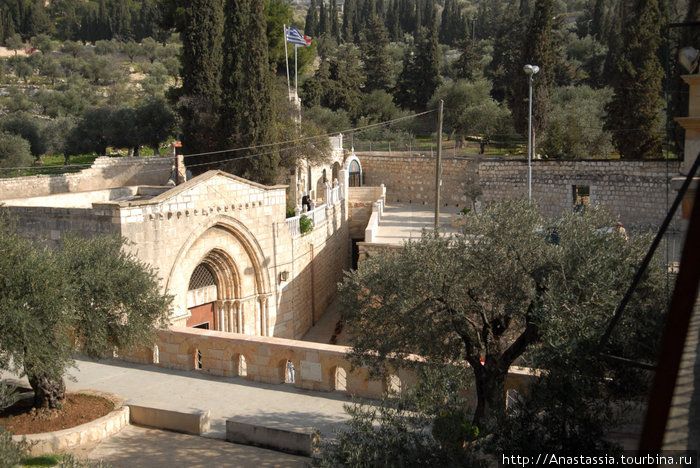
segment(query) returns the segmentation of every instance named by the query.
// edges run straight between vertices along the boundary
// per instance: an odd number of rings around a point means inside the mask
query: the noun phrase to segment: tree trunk
[[[47,376],[33,376],[27,375],[30,385],[34,391],[34,407],[39,408],[47,408],[51,409],[60,407],[65,397],[65,383],[62,378],[52,379]]]
[[[505,411],[505,383],[507,371],[500,371],[496,365],[496,370],[480,364],[479,369],[474,369],[475,383],[477,394],[477,405],[475,409],[473,420],[473,425],[479,427],[492,413]]]

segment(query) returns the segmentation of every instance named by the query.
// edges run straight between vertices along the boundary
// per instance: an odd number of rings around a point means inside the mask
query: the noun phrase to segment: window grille
[[[204,264],[199,264],[195,269],[191,276],[188,288],[188,290],[194,290],[209,286],[216,285],[216,280],[213,274],[209,268]]]

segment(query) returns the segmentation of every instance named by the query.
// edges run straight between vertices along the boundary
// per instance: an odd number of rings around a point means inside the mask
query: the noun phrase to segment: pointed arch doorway
[[[189,327],[237,332],[240,328],[240,324],[236,314],[232,314],[237,307],[240,296],[240,279],[234,260],[225,252],[218,249],[212,249],[194,269],[190,277],[187,294],[187,307],[190,314],[185,326]]]

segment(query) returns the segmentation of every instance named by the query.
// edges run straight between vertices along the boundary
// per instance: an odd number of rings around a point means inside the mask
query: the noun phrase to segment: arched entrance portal
[[[211,220],[209,224],[192,233],[188,241],[183,244],[169,276],[168,289],[174,296],[174,323],[186,326],[253,335],[269,336],[271,329],[271,319],[275,312],[268,271],[264,263],[265,257],[256,239],[248,229],[235,219],[222,215]]]

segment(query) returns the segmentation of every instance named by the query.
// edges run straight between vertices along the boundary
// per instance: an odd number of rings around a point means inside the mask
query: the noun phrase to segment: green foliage
[[[395,93],[394,95],[397,102],[402,108],[416,111],[423,110],[441,82],[440,71],[440,61],[436,26],[434,23],[429,29],[423,28],[418,30],[413,48],[407,49],[403,62],[403,68],[397,80]]]
[[[12,434],[4,429],[3,427],[0,427],[0,465],[4,467],[11,467],[18,466],[30,449],[30,445],[26,442],[14,442],[12,438]]]
[[[0,225],[0,249],[3,253],[0,264],[0,356],[4,367],[27,376],[35,392],[35,407],[56,407],[64,397],[63,375],[72,362],[72,355],[79,348],[92,357],[100,357],[118,348],[128,349],[138,344],[148,343],[156,326],[164,325],[168,312],[171,298],[161,294],[153,271],[125,251],[125,240],[117,237],[96,237],[88,239],[65,238],[61,251],[38,247],[18,234],[14,222],[3,212],[3,221]]]
[[[625,15],[620,49],[615,50],[614,87],[613,100],[606,106],[607,116],[604,128],[612,133],[613,143],[623,159],[635,159],[660,157],[662,135],[659,127],[660,123],[659,114],[663,104],[661,96],[663,72],[657,53],[662,41],[662,18],[658,2],[654,0],[637,0],[634,4],[634,9]]]
[[[540,151],[548,157],[555,158],[573,158],[607,157],[612,151],[612,147],[610,133],[602,131],[605,105],[610,101],[613,92],[609,89],[593,90],[587,86],[558,88],[552,93],[552,106],[545,138],[542,142]]]
[[[312,231],[313,229],[313,222],[309,217],[305,215],[301,215],[299,222],[301,235]]]
[[[359,115],[362,99],[362,88],[365,80],[359,60],[359,50],[355,45],[346,44],[338,48],[335,54],[322,62],[312,78],[306,80],[303,85],[301,96],[303,101],[310,107],[320,105],[334,111],[343,110],[347,112],[351,119],[356,119]]]
[[[23,167],[30,166],[34,158],[32,156],[29,142],[20,136],[10,133],[2,132],[0,135],[0,167],[6,168]]]
[[[111,40],[99,40],[95,42],[95,53],[98,55],[108,55],[113,54],[118,51],[118,45],[117,41]]]
[[[80,349],[95,358],[104,357],[115,348],[127,351],[137,344],[148,343],[153,337],[154,327],[165,326],[171,298],[161,294],[156,275],[153,269],[126,251],[127,244],[123,238],[102,236],[88,239],[78,238],[64,238],[61,253],[61,260],[72,282],[71,294],[74,317],[72,325],[74,329],[73,338]]]
[[[188,2],[184,9],[184,28],[181,33],[183,43],[182,66],[182,95],[178,106],[182,119],[182,142],[188,153],[198,153],[214,149],[217,143],[216,128],[218,124],[218,111],[221,95],[221,84],[223,29],[223,9],[221,1],[208,0],[204,2]],[[193,159],[192,163],[202,163]]]
[[[5,39],[5,46],[10,50],[14,51],[15,56],[17,55],[17,51],[23,48],[24,46],[21,36],[16,33]]]
[[[370,92],[376,90],[386,90],[390,89],[392,84],[391,61],[387,49],[389,42],[386,27],[379,16],[374,15],[369,19],[369,23],[363,34],[361,44],[361,56],[365,78],[365,92]]]
[[[321,455],[315,464],[322,467],[351,466],[429,466],[474,467],[488,466],[486,462],[479,459],[473,443],[479,431],[469,423],[464,400],[455,389],[467,386],[467,376],[453,368],[427,364],[419,370],[418,386],[401,391],[401,395],[388,394],[376,405],[355,403],[344,407],[350,418],[346,428],[337,431],[333,440],[322,440],[320,448]]]
[[[386,374],[393,360],[417,353],[430,361],[464,366],[474,373],[477,397],[473,420],[479,426],[505,410],[505,377],[510,366],[527,351],[535,350],[539,343],[546,343],[551,357],[556,351],[561,357],[572,343],[591,343],[598,339],[648,247],[648,238],[640,238],[627,242],[620,236],[605,234],[605,228],[614,223],[598,208],[564,215],[555,223],[561,241],[556,245],[547,241],[546,223],[536,208],[525,201],[510,201],[492,205],[481,212],[465,217],[465,233],[450,240],[427,232],[420,240],[407,243],[401,251],[371,258],[361,263],[357,271],[348,273],[339,289],[340,309],[350,330],[355,330],[351,359],[357,365],[366,365],[379,374]],[[650,274],[645,277],[628,311],[629,326],[636,326],[634,333],[620,331],[620,342],[628,341],[622,352],[632,354],[648,353],[658,340],[659,326],[649,327],[650,323],[659,323],[665,309],[663,273],[660,265],[654,265]],[[620,378],[628,383],[627,375]]]
[[[512,74],[512,91],[507,97],[515,128],[519,132],[527,135],[529,104],[529,80],[523,72],[523,65],[528,64],[537,65],[540,69],[539,73],[532,76],[532,122],[535,133],[539,139],[546,125],[550,104],[549,98],[561,60],[558,37],[555,33],[561,26],[554,15],[554,0],[536,0],[534,11],[527,29],[526,37],[523,43],[520,56],[514,69],[510,70]]]
[[[29,142],[31,153],[36,159],[45,153],[48,147],[47,135],[42,131],[46,126],[46,122],[42,120],[33,117],[25,113],[17,113],[6,117],[0,122],[0,126],[4,132],[10,133],[21,137]]]
[[[342,110],[334,111],[330,109],[323,107],[317,105],[308,109],[304,109],[303,114],[303,121],[312,121],[318,126],[324,129],[329,133],[337,132],[351,127],[350,119],[346,111]]]
[[[269,56],[270,64],[278,73],[284,71],[286,66],[285,47],[285,41],[283,31],[283,25],[290,25],[293,21],[294,10],[289,3],[283,0],[267,0],[265,4],[266,33],[268,44]],[[297,53],[298,68],[301,70],[309,63],[309,57],[304,53]],[[303,61],[298,60],[302,57]],[[293,49],[291,55],[293,55]]]
[[[444,128],[457,135],[458,142],[465,136],[477,136],[481,142],[481,152],[483,153],[485,146],[496,136],[511,133],[510,114],[507,108],[490,98],[491,84],[486,80],[482,79],[474,81],[460,80],[446,83],[436,90],[428,105],[429,108],[437,108],[440,100],[445,101],[444,120]]]
[[[16,387],[12,385],[0,380],[0,411],[4,410],[4,409],[13,405],[19,398],[18,393]]]
[[[141,54],[147,58],[151,64],[154,62],[158,56],[161,47],[152,37],[147,37],[140,43],[141,49]]]
[[[219,145],[226,148],[244,148],[267,143],[272,135],[274,117],[272,75],[269,62],[266,29],[267,25],[262,2],[254,0],[246,0],[236,3],[228,3],[224,5],[224,43],[237,45],[224,48],[221,78],[221,96],[220,118],[218,133]],[[260,183],[275,183],[280,154],[271,153],[258,155],[237,161],[234,171]],[[236,152],[233,157],[240,158],[253,155],[254,150]],[[200,172],[202,168],[197,168],[195,172]]]
[[[65,41],[61,49],[63,53],[71,55],[74,59],[81,55],[85,53],[85,49],[83,45],[78,42],[74,41]]]
[[[395,118],[400,114],[400,111],[393,101],[392,96],[383,90],[376,90],[363,96],[362,102],[361,113],[364,119],[363,124],[368,123],[386,122]]]
[[[44,55],[48,54],[52,51],[53,47],[53,43],[51,38],[48,34],[40,34],[31,38],[30,42],[33,47],[40,50]]]
[[[127,55],[133,64],[135,58],[144,54],[144,50],[139,46],[139,44],[132,40],[121,44],[120,50],[123,54]]]

